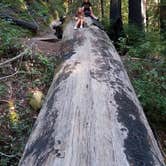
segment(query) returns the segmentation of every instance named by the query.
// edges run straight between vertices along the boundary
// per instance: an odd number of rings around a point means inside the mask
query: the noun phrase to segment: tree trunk
[[[113,40],[116,41],[117,41],[118,37],[120,37],[120,36],[123,31],[123,26],[121,12],[121,0],[111,0],[110,3],[110,16],[111,28],[110,32],[111,30],[111,35]]]
[[[101,8],[101,15],[103,19],[104,17],[104,1],[102,0],[100,0]]]
[[[93,25],[88,28],[73,31],[73,22],[69,22],[64,32],[63,39],[73,43],[73,51],[69,53],[70,58],[65,61],[56,75],[49,90],[44,104],[41,110],[25,149],[21,160],[18,166],[141,166],[145,165],[150,166],[160,166],[164,163],[156,141],[151,130],[138,100],[119,56],[106,33]]]
[[[146,23],[146,0],[129,0],[129,23],[132,24],[136,25],[141,28],[143,28],[143,27]]]
[[[161,0],[160,5],[160,26],[162,34],[164,31],[165,34],[164,35],[166,39],[166,32],[165,33],[166,28],[166,4],[165,0]]]

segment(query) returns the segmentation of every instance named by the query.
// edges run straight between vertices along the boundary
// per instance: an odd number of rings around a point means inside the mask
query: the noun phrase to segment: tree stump
[[[73,43],[73,51],[69,53],[68,59],[63,64],[58,72],[55,76],[32,132],[24,151],[23,155],[18,166],[159,166],[164,165],[164,161],[156,141],[132,86],[125,69],[118,54],[106,33],[95,26],[91,25],[88,28],[73,30],[74,24],[70,21],[67,25],[63,35],[63,39]]]

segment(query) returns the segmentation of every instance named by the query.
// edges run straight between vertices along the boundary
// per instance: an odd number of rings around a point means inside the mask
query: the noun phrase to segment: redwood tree
[[[166,4],[165,0],[161,0],[160,5],[160,24],[161,32],[165,32],[166,28]]]
[[[104,1],[102,0],[100,0],[101,8],[101,13],[103,19],[104,16]]]
[[[134,24],[140,27],[144,27],[143,26],[145,23],[146,17],[146,13],[145,15],[146,11],[146,1],[144,0],[129,0],[129,22],[130,24]]]
[[[110,3],[110,12],[111,28],[111,36],[114,41],[116,41],[120,35],[123,30],[122,18],[121,13],[121,0],[111,0]]]

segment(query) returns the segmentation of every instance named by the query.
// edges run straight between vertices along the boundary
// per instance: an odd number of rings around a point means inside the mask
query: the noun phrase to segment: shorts
[[[91,11],[87,10],[85,11],[84,12],[85,17],[91,17]]]

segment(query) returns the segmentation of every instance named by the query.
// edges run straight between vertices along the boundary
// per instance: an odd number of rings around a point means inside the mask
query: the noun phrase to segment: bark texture
[[[165,0],[161,0],[160,5],[160,24],[161,32],[164,33],[165,33],[166,27],[166,4]],[[166,34],[162,35],[165,37],[166,40]]]
[[[81,29],[74,31],[72,22],[70,22],[65,29],[63,39],[73,43],[73,50],[66,56],[66,60],[59,71],[55,76],[46,98],[45,102],[41,110],[25,149],[21,160],[18,166],[159,166],[164,165],[163,159],[155,139],[131,84],[125,69],[117,52],[105,32],[92,25],[87,28]]]
[[[110,17],[111,27],[110,32],[111,32],[110,34],[112,35],[110,35],[114,41],[117,41],[120,36],[122,35],[123,31],[123,26],[121,12],[121,0],[110,0]]]
[[[141,28],[146,24],[146,0],[129,0],[129,22],[130,24],[134,24]]]

